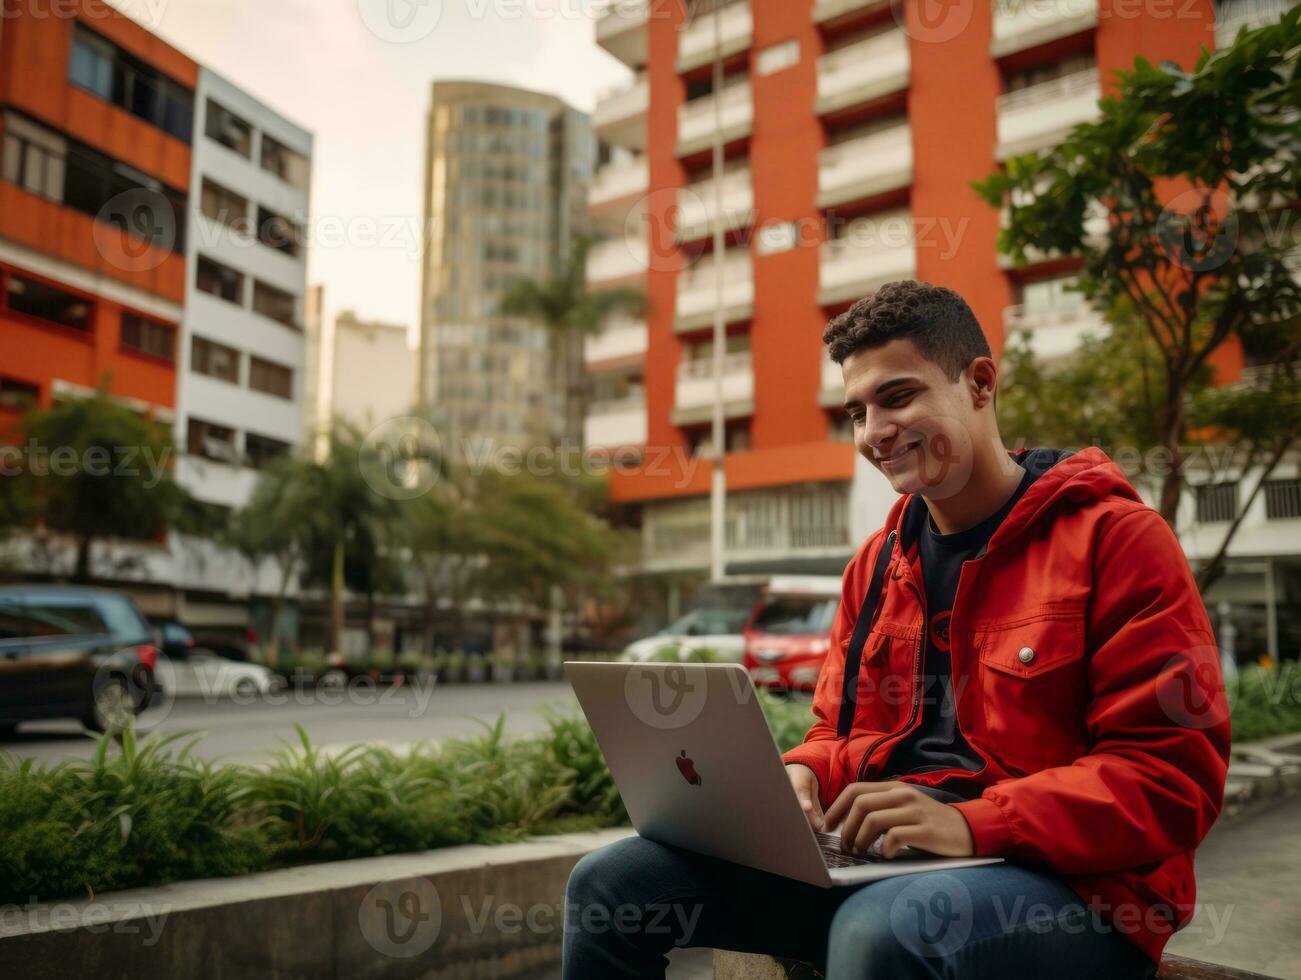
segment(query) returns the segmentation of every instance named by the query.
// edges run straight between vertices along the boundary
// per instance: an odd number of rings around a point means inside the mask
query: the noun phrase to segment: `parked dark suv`
[[[154,689],[153,678],[157,653],[149,626],[129,596],[108,590],[50,586],[0,586],[0,735],[10,733],[23,720],[74,717],[96,732],[119,729],[148,705]]]

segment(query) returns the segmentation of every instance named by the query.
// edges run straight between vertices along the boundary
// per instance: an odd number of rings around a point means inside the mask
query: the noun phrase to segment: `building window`
[[[38,385],[12,378],[0,376],[0,409],[15,410],[24,410],[38,402],[40,390]]]
[[[193,372],[215,378],[233,384],[239,384],[240,376],[240,353],[236,349],[196,336],[192,336],[190,368]]]
[[[262,167],[298,189],[307,190],[309,180],[309,170],[307,158],[264,133],[261,146],[261,163]]]
[[[167,248],[178,254],[184,254],[185,232],[186,196],[121,163],[89,147],[69,140],[68,145],[63,201],[70,207],[96,218],[107,221],[162,248]]]
[[[169,361],[175,361],[175,343],[176,331],[171,325],[144,317],[130,312],[123,312],[121,323],[121,346],[125,349],[143,353]]]
[[[251,432],[245,434],[245,458],[250,467],[260,469],[277,459],[288,454],[292,447],[289,443],[268,437],[257,435]]]
[[[248,199],[216,183],[205,177],[202,182],[201,199],[201,209],[204,215],[217,222],[230,226],[236,226],[247,221],[248,213]]]
[[[135,115],[182,142],[190,143],[193,124],[193,95],[190,90],[78,23],[74,36],[69,71],[70,81],[75,85]]]
[[[256,279],[254,285],[253,310],[284,325],[297,329],[296,308],[296,299],[292,294],[269,285]]]
[[[1301,518],[1301,477],[1292,479],[1270,480],[1264,483],[1267,519],[1274,520]]]
[[[1208,484],[1195,487],[1196,499],[1196,520],[1200,523],[1209,523],[1231,521],[1237,516],[1237,482],[1223,482],[1212,484]]]
[[[252,129],[251,125],[210,98],[207,103],[205,132],[208,137],[232,150],[246,159],[252,159]]]
[[[298,257],[301,253],[301,246],[303,235],[302,228],[290,220],[263,207],[258,207],[258,239],[265,245],[293,257]]]
[[[239,459],[235,441],[235,432],[231,428],[191,417],[187,424],[187,448],[191,454],[215,461],[230,463],[238,463]]]
[[[66,167],[66,140],[58,134],[9,112],[4,119],[3,178],[31,193],[56,201],[62,201]]]
[[[199,256],[197,261],[196,284],[199,290],[234,304],[243,306],[244,278],[243,274],[204,256]]]
[[[249,388],[286,399],[293,399],[293,371],[289,368],[261,358],[253,356],[250,361]]]
[[[36,280],[11,273],[6,280],[6,305],[10,311],[84,332],[91,332],[93,304],[84,297]]]

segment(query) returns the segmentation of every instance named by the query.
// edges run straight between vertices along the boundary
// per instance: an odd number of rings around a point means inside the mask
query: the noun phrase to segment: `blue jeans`
[[[1052,976],[1055,980],[1152,978],[1156,966],[1141,950],[1090,910],[1060,878],[1046,869],[1009,863],[893,877],[858,886],[824,889],[632,836],[586,855],[575,867],[567,885],[563,969],[565,980],[607,980],[614,977],[664,977],[667,952],[676,947],[703,947],[766,954],[811,962],[831,980],[962,977],[966,980],[1015,976]]]

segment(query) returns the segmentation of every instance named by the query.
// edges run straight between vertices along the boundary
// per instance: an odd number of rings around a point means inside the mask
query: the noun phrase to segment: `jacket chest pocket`
[[[1070,764],[1087,751],[1087,727],[1085,717],[1088,695],[1083,608],[990,625],[976,630],[973,639],[978,655],[978,692],[981,699],[988,750],[1008,771],[1026,774],[1054,766]]]
[[[870,632],[865,646],[860,674],[858,724],[879,731],[889,731],[897,727],[910,710],[918,640],[915,629],[879,625]]]

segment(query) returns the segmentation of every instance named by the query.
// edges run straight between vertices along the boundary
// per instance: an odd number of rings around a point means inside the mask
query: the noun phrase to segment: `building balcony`
[[[817,206],[823,208],[870,197],[911,185],[913,178],[913,158],[911,128],[906,123],[825,148],[820,153]]]
[[[592,244],[587,255],[587,283],[593,286],[616,283],[644,276],[649,265],[649,254],[645,237],[620,236]]]
[[[585,449],[618,449],[644,446],[647,440],[648,427],[646,402],[644,392],[624,399],[594,402],[589,407],[584,426]]]
[[[819,392],[819,405],[824,408],[843,408],[845,389],[842,368],[831,359],[828,349],[824,346],[822,350],[821,377]]]
[[[676,312],[674,327],[679,333],[705,328],[713,323],[716,305],[718,301],[716,263],[713,254],[699,256],[694,264],[680,272],[677,277]],[[725,321],[729,323],[750,319],[753,315],[754,292],[751,256],[747,249],[739,248],[726,253],[723,264],[722,279],[722,304]]]
[[[1095,201],[1088,205],[1084,220],[1084,240],[1090,247],[1103,248],[1110,232],[1110,213],[1104,205]],[[1072,257],[1057,250],[1044,250],[1032,246],[1025,249],[1026,260],[1021,267],[1028,267]],[[1012,257],[1000,251],[995,260],[1001,270],[1010,270],[1019,267]],[[1010,208],[1005,205],[1000,212],[1000,226],[1005,229],[1010,226]]]
[[[824,24],[852,14],[860,14],[889,8],[894,0],[815,0],[812,17],[815,24]]]
[[[679,35],[676,69],[679,74],[712,62],[718,53],[725,59],[748,49],[752,45],[753,31],[753,18],[748,0],[733,2],[726,0],[712,0],[717,4],[724,4],[718,15],[721,37],[716,43],[713,9],[708,9],[699,13],[684,26]]]
[[[910,75],[910,62],[907,34],[901,29],[895,28],[822,56],[817,62],[817,97],[815,107],[818,114],[826,114],[858,104],[872,101],[907,88]]]
[[[598,97],[592,119],[592,127],[597,136],[609,143],[637,150],[644,150],[646,146],[647,114],[649,103],[649,83],[646,75],[642,73],[630,84],[609,91]]]
[[[1244,27],[1250,30],[1279,22],[1284,13],[1296,5],[1296,0],[1221,0],[1216,6],[1216,48],[1231,47],[1238,32]]]
[[[826,305],[855,300],[869,294],[884,284],[893,280],[916,278],[916,264],[914,228],[911,214],[905,209],[857,219],[844,228],[842,236],[824,242],[821,247],[819,303]]]
[[[613,0],[600,12],[596,25],[596,40],[599,46],[631,68],[639,68],[648,63],[648,40],[649,0]]]
[[[1077,350],[1085,337],[1091,334],[1105,333],[1108,327],[1104,319],[1081,297],[1070,293],[1065,302],[1046,308],[1032,308],[1020,305],[1010,306],[1004,310],[1005,341],[1010,343],[1015,333],[1026,334],[1036,358],[1044,362],[1052,362],[1069,356]]]
[[[685,361],[679,365],[675,391],[675,399],[672,421],[675,426],[707,423],[712,419],[716,390],[712,356],[695,360]],[[754,377],[751,353],[747,350],[724,355],[722,378],[722,397],[725,418],[750,416],[754,410]]]
[[[753,123],[753,107],[751,89],[747,80],[724,87],[720,95],[713,95],[685,102],[678,109],[678,139],[676,152],[679,157],[702,151],[711,147],[716,135],[715,104],[720,102],[722,142],[726,143],[749,136]]]
[[[1056,145],[1064,140],[1075,125],[1100,118],[1098,102],[1102,94],[1097,69],[1090,69],[999,96],[997,103],[997,135],[996,158],[1000,160]]]
[[[588,197],[589,207],[594,210],[622,200],[644,196],[649,191],[649,169],[647,159],[642,155],[613,160],[597,170],[589,187]]]
[[[676,233],[677,241],[692,241],[710,236],[720,222],[726,231],[751,224],[754,208],[751,169],[747,166],[723,175],[717,188],[713,178],[680,188],[678,192],[678,213]],[[718,198],[720,189],[722,200],[720,213]]]
[[[996,59],[1096,28],[1098,21],[1097,0],[1032,0],[1024,3],[999,2],[993,5],[993,26],[991,42],[991,55]]]
[[[637,363],[644,359],[647,349],[647,322],[643,319],[624,316],[615,316],[606,321],[601,331],[586,337],[584,343],[585,361],[589,366],[593,365],[625,363]]]

